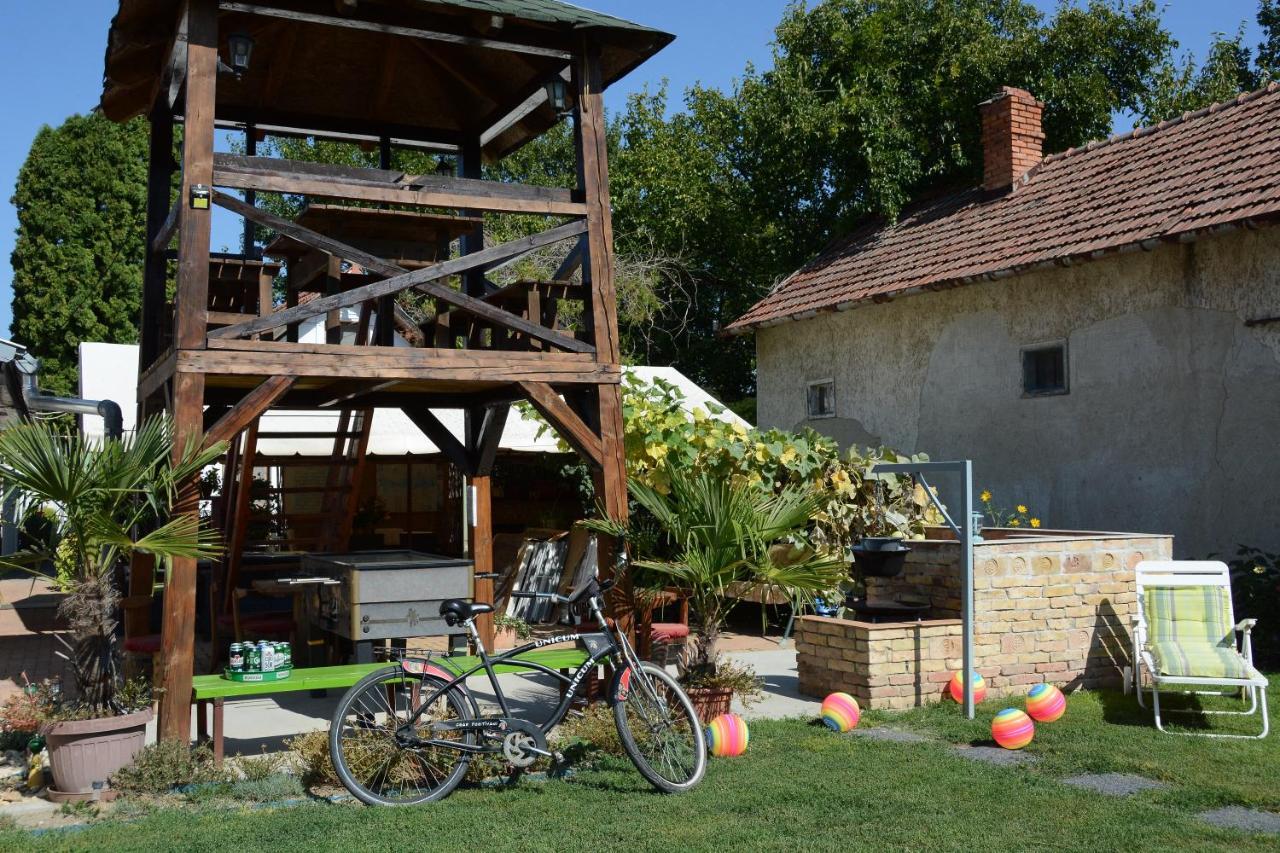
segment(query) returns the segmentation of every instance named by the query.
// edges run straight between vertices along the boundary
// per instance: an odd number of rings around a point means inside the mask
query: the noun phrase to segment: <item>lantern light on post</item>
[[[228,36],[229,63],[232,73],[239,77],[248,71],[254,45],[254,39],[249,35],[242,33],[233,33]]]
[[[569,99],[567,82],[558,74],[548,82],[545,87],[548,104],[557,115],[564,115],[569,109]]]

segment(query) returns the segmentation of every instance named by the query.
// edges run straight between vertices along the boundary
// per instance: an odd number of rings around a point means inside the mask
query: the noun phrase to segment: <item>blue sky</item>
[[[0,245],[0,333],[7,334],[10,321],[11,254],[16,226],[15,211],[9,202],[19,168],[38,129],[45,124],[57,124],[71,113],[88,111],[96,104],[100,88],[106,33],[115,4],[109,0],[61,0],[55,4],[6,2],[3,20],[8,36],[0,53],[0,76],[6,117],[0,128]],[[673,32],[678,37],[674,43],[608,92],[608,104],[617,107],[628,93],[666,77],[675,93],[696,82],[722,87],[730,85],[749,61],[763,68],[769,64],[773,29],[786,5],[785,0],[577,0],[580,4]],[[1234,32],[1242,22],[1247,22],[1246,44],[1258,43],[1255,0],[1169,0],[1163,5],[1166,24],[1184,49],[1201,57],[1214,31]],[[214,248],[235,243],[237,233],[232,221],[215,222]],[[1033,0],[1041,8],[1051,12],[1057,0]]]

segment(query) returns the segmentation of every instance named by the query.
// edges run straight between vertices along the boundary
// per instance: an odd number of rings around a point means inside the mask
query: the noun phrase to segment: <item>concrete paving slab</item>
[[[756,651],[732,651],[726,653],[726,657],[735,662],[751,666],[764,681],[764,697],[749,708],[744,708],[736,698],[732,709],[747,719],[773,719],[798,717],[815,718],[820,715],[821,701],[815,698],[801,695],[798,691],[798,674],[795,648],[780,649],[776,648]]]
[[[1000,766],[1020,766],[1034,764],[1039,760],[1037,756],[1017,750],[1009,750],[996,746],[977,745],[979,746],[958,746],[953,749],[955,754],[968,759]]]
[[[1220,827],[1245,831],[1270,834],[1280,834],[1280,814],[1255,810],[1237,806],[1231,806],[1201,813],[1199,818],[1213,825]]]
[[[1127,796],[1144,790],[1161,789],[1168,786],[1164,783],[1137,775],[1117,773],[1099,773],[1097,774],[1083,774],[1062,779],[1065,784],[1083,788],[1114,796]]]

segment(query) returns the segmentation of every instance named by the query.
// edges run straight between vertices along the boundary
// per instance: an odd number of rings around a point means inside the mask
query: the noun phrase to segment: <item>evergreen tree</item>
[[[12,202],[18,211],[17,241],[11,259],[13,274],[13,335],[41,360],[40,385],[54,393],[73,394],[77,389],[77,348],[80,341],[132,342],[137,341],[144,246],[148,129],[144,118],[118,125],[95,113],[72,116],[57,128],[46,126],[39,131],[19,174]]]

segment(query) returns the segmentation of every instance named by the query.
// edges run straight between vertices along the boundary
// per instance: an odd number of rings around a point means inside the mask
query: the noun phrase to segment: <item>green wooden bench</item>
[[[369,673],[385,668],[388,662],[295,669],[289,678],[280,681],[262,682],[236,682],[215,674],[195,676],[192,681],[192,702],[197,708],[197,738],[201,741],[211,741],[216,762],[221,765],[224,755],[224,703],[226,699],[270,695],[282,693],[334,689],[348,689]],[[572,670],[588,660],[586,652],[576,648],[534,650],[520,657],[556,670]],[[479,656],[431,657],[431,663],[457,675],[480,663]],[[494,667],[498,673],[532,672],[514,665],[508,664]],[[208,709],[212,705],[212,738],[209,730]]]

